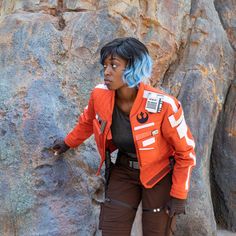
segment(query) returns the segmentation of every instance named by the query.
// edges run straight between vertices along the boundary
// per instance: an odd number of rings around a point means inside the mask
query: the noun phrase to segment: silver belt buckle
[[[136,169],[139,169],[139,163],[135,161],[129,161],[129,167]]]

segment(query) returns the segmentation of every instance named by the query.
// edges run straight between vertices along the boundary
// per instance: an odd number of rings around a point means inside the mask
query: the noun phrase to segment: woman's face
[[[111,90],[116,90],[121,88],[125,86],[127,86],[122,79],[124,71],[126,67],[127,61],[117,56],[112,56],[110,55],[105,59],[103,67],[104,67],[104,82],[108,89]]]

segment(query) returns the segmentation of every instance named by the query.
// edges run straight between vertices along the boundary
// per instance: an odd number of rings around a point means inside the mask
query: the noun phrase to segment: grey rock
[[[215,2],[214,0],[215,7],[219,15],[219,17],[226,32],[228,36],[228,38],[234,49],[235,51],[236,49],[236,22],[235,18],[236,6],[235,2],[232,0],[224,0],[226,1],[220,0],[216,0]]]
[[[178,59],[171,67],[162,84],[163,88],[171,92],[179,98],[184,108],[186,118],[189,125],[195,138],[196,142],[197,165],[193,172],[192,178],[191,189],[189,196],[187,212],[186,216],[179,217],[178,222],[177,235],[216,235],[216,227],[211,196],[210,181],[210,159],[214,134],[217,124],[217,118],[222,109],[230,85],[234,77],[234,52],[222,27],[216,12],[213,11],[213,2],[207,1],[192,1],[191,12],[191,16],[193,20],[186,47],[181,51],[180,62]],[[221,55],[225,55],[223,61]],[[218,57],[214,52],[218,52]]]
[[[217,231],[215,218],[230,229],[235,231],[235,179],[231,177],[235,168],[235,116],[234,112],[235,102],[235,85],[231,83],[235,78],[234,68],[235,30],[234,11],[236,4],[232,1],[209,0],[161,1],[75,1],[71,0],[49,1],[12,1],[0,0],[0,184],[0,235],[30,235],[102,235],[98,228],[99,203],[104,198],[103,178],[95,175],[100,160],[92,137],[77,149],[68,151],[63,157],[55,157],[50,148],[56,138],[65,136],[75,124],[78,116],[86,105],[93,87],[100,82],[99,50],[103,44],[116,37],[125,36],[135,36],[142,40],[148,47],[154,62],[153,74],[150,81],[153,86],[160,86],[165,90],[178,97],[184,108],[186,119],[196,140],[197,165],[193,172],[191,188],[188,201],[187,215],[178,217],[177,235],[196,236],[216,235]],[[131,235],[142,235],[140,224],[142,211],[138,211]],[[210,169],[214,171],[210,182]],[[210,168],[210,157],[214,168]]]
[[[231,85],[227,93],[227,98],[222,110],[219,115],[218,122],[214,138],[211,160],[212,168],[212,185],[211,183],[214,208],[217,222],[226,228],[235,232],[236,230],[236,208],[235,201],[236,197],[235,193],[236,185],[235,173],[236,165],[236,137],[235,130],[236,124],[235,115],[236,87],[235,74],[234,77],[234,81]],[[214,2],[223,26],[230,42],[235,51],[236,48],[236,25],[235,16],[236,4],[232,1],[222,1],[218,0]]]
[[[212,185],[213,201],[215,208],[215,213],[217,221],[223,226],[228,229],[236,232],[236,191],[235,193],[236,185],[236,178],[235,174],[236,164],[236,155],[235,157],[236,149],[236,127],[236,116],[235,112],[236,100],[236,81],[234,81],[230,88],[224,108],[219,117],[217,129],[215,133],[212,156]]]
[[[97,222],[99,211],[99,201],[102,201],[103,179],[95,176],[98,160],[94,145],[88,142],[88,148],[81,148],[91,161],[83,162],[79,157],[84,156],[71,151],[62,159],[56,159],[50,148],[57,137],[64,137],[71,127],[71,121],[75,122],[80,111],[75,100],[66,98],[72,87],[77,85],[79,81],[71,81],[68,88],[62,86],[66,86],[61,73],[59,62],[64,60],[65,49],[62,42],[61,32],[55,27],[57,19],[51,16],[40,13],[17,13],[7,17],[2,21],[0,26],[1,38],[0,42],[1,50],[0,70],[1,84],[0,91],[1,95],[0,104],[1,123],[0,166],[0,185],[1,193],[0,204],[1,208],[0,215],[1,220],[0,235],[79,235],[95,235],[98,230]]]

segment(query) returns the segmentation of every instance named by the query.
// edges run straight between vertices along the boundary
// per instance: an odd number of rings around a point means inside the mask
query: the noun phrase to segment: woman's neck
[[[123,87],[117,90],[116,89],[116,93],[115,102],[117,106],[118,106],[121,111],[127,115],[129,115],[138,92],[137,88],[136,88]]]
[[[125,102],[131,103],[129,102],[134,102],[135,99],[137,95],[137,88],[121,87],[123,88],[121,88],[117,90],[116,91],[116,99],[117,99],[121,102],[127,103]]]

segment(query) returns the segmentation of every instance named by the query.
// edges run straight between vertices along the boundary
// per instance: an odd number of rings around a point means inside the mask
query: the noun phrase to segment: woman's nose
[[[104,74],[105,76],[110,75],[111,71],[111,69],[109,65],[105,68],[104,69]]]

